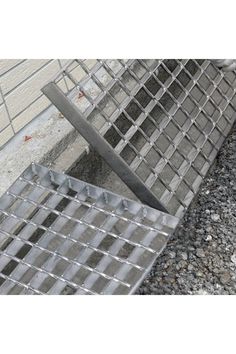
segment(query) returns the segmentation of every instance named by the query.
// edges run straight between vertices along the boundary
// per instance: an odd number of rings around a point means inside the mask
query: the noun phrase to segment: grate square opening
[[[187,120],[188,119],[185,113],[182,113],[184,112],[180,109],[178,109],[174,117],[174,119],[179,126],[182,127]]]
[[[147,161],[151,167],[151,168],[155,169],[156,166],[159,161],[160,161],[161,157],[161,156],[155,149],[151,148],[147,154],[145,158],[146,158]]]
[[[155,131],[156,131],[156,127],[152,120],[148,118],[146,119],[145,119],[143,123],[140,125],[140,129],[144,132],[144,134],[150,138]]]
[[[193,124],[188,131],[188,135],[192,142],[193,141],[195,144],[199,138],[199,137],[203,135],[196,126],[197,125]]]
[[[192,76],[193,76],[197,73],[198,69],[198,67],[194,61],[193,60],[189,60],[186,64],[185,67],[191,75]]]
[[[138,105],[133,101],[131,101],[126,108],[126,111],[127,113],[134,121],[137,120],[142,112],[142,111]]]
[[[151,97],[149,95],[144,89],[140,89],[138,93],[136,94],[135,98],[142,106],[143,107],[145,108],[150,102],[151,101]]]
[[[139,131],[137,131],[132,137],[130,140],[131,145],[138,151],[140,151],[146,143],[147,142],[143,134]]]
[[[167,59],[169,60],[165,60],[165,65],[168,69],[170,72],[174,72],[174,71],[178,66],[178,62],[177,64],[176,60],[172,59]]]
[[[169,94],[169,93],[166,92],[159,100],[159,102],[164,109],[165,109],[165,111],[170,113],[175,111],[176,109],[176,105],[174,101]]]
[[[209,92],[209,91],[212,86],[211,82],[204,73],[203,73],[200,78],[198,82],[201,87],[207,92]]]
[[[180,99],[182,101],[181,97],[184,97],[185,95],[184,91],[183,89],[177,81],[173,81],[175,82],[172,82],[170,86],[168,87],[168,91],[173,95],[175,99]]]
[[[184,87],[186,87],[189,83],[191,80],[191,76],[185,72],[186,71],[182,69],[180,73],[177,75],[177,79],[181,84]]]
[[[195,169],[200,170],[198,171],[202,172],[202,170],[206,162],[207,162],[205,158],[200,154],[198,154],[194,161],[193,165]]]
[[[161,181],[157,180],[156,181],[151,188],[152,190],[159,199],[161,199],[162,196],[166,189],[165,185],[161,182]]]
[[[175,173],[172,168],[168,165],[166,165],[160,173],[159,176],[162,180],[163,182],[164,180],[166,184],[169,185],[171,184],[171,182],[175,176]]]
[[[188,114],[192,115],[193,117],[196,113],[195,114],[197,107],[196,105],[190,97],[187,97],[184,101],[182,105],[182,106]]]
[[[116,111],[116,106],[114,102],[106,95],[100,102],[98,106],[99,110],[102,111],[106,118],[111,118],[112,114]]]
[[[215,80],[219,75],[219,73],[215,67],[211,64],[210,63],[206,69],[206,72],[209,77],[213,80]]]
[[[170,137],[170,139],[174,140],[177,135],[178,135],[179,131],[175,125],[171,122],[170,122],[165,129],[165,133]]]
[[[227,118],[231,121],[232,121],[232,119],[235,115],[235,111],[231,105],[228,105],[224,113]]]
[[[165,154],[167,150],[169,147],[169,142],[167,138],[163,135],[162,134],[156,142],[156,144],[161,152],[161,153]]]
[[[145,182],[149,175],[150,175],[150,171],[149,166],[145,163],[143,162],[142,161],[136,170],[136,172],[141,179]]]
[[[109,92],[110,92],[111,97],[114,99],[117,104],[121,104],[123,102],[128,99],[128,96],[124,89],[121,87],[119,83],[115,83]]]
[[[224,94],[226,94],[229,89],[229,84],[224,80],[226,79],[222,79],[220,83],[219,82],[219,87]]]
[[[138,84],[136,79],[127,71],[125,71],[125,72],[122,76],[122,82],[123,82],[126,89],[130,93],[136,88]]]
[[[155,96],[158,92],[158,91],[162,89],[162,87],[157,81],[154,77],[151,77],[145,84],[146,88],[150,91],[153,96]]]
[[[130,165],[132,163],[136,156],[136,154],[134,150],[134,149],[127,145],[126,145],[122,151],[120,155],[121,155],[121,156],[126,162],[127,163]]]
[[[171,78],[170,74],[166,71],[164,67],[161,65],[158,69],[158,79],[164,84],[168,85],[169,81],[170,83]]]

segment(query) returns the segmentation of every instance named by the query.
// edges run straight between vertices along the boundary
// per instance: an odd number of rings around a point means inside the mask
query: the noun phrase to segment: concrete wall
[[[0,149],[7,142],[20,130],[24,127],[46,108],[49,106],[49,101],[42,94],[40,90],[44,83],[65,65],[67,60],[51,59],[0,59]]]

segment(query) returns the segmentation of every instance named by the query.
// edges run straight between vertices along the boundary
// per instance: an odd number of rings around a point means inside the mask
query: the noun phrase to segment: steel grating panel
[[[207,60],[97,60],[92,63],[85,60],[74,60],[49,83],[43,88],[43,92],[62,113],[103,157],[113,169],[133,191],[141,201],[153,207],[181,217],[191,202],[225,138],[232,126],[235,118],[236,96],[235,97],[236,81],[235,72],[224,73]],[[56,84],[63,76],[67,82],[68,92],[63,93]]]
[[[32,164],[16,181],[0,199],[0,294],[128,294],[133,293],[150,269],[156,258],[165,246],[169,236],[177,225],[179,219],[131,200],[122,197],[106,190],[78,180],[61,173],[57,173],[39,165]]]

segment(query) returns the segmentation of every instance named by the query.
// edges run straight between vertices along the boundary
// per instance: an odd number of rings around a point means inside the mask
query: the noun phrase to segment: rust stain
[[[27,141],[32,139],[32,136],[30,136],[26,135],[25,137],[24,135],[24,142],[28,142]]]
[[[80,91],[78,95],[78,99],[83,97],[84,96],[84,92]]]

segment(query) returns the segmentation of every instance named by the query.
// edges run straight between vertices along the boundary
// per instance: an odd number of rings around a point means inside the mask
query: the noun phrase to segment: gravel
[[[220,152],[217,157],[215,164],[211,172],[206,178],[196,199],[186,214],[181,225],[172,237],[162,255],[158,258],[149,275],[144,281],[138,290],[137,294],[198,294],[202,295],[213,294],[236,294],[236,124],[226,140]]]

